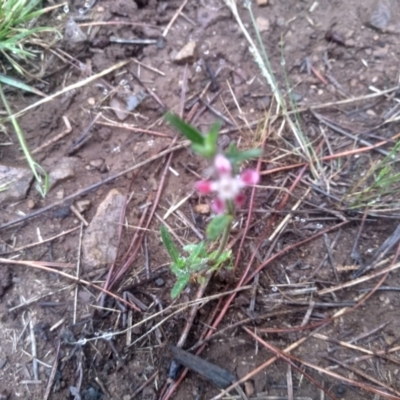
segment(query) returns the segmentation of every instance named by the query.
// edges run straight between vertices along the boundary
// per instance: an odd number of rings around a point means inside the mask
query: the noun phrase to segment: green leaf
[[[215,260],[215,262],[217,265],[221,265],[222,264],[228,260],[231,259],[232,255],[232,250],[225,250],[225,251],[221,253],[217,260]]]
[[[213,219],[209,224],[207,227],[206,232],[207,238],[211,240],[215,240],[221,235],[225,228],[227,228],[230,223],[232,222],[233,218],[231,215],[221,215],[213,218]]]
[[[164,118],[183,135],[193,143],[193,144],[204,145],[205,140],[203,135],[199,131],[189,124],[184,121],[176,115],[171,113],[167,113]]]
[[[176,247],[173,242],[170,234],[166,227],[163,225],[161,225],[161,236],[163,243],[169,254],[171,258],[175,264],[179,265],[180,257],[179,253]]]
[[[182,275],[177,281],[173,287],[171,291],[171,298],[174,299],[180,295],[180,294],[184,289],[188,283],[190,279],[190,274],[184,274],[186,275]]]
[[[182,258],[181,257],[178,261],[178,263],[173,262],[170,266],[171,272],[178,278],[184,274],[186,274],[188,269],[187,270],[186,264],[186,260]]]
[[[46,97],[46,94],[45,94],[39,90],[31,86],[30,86],[19,80],[5,75],[0,73],[0,82],[19,89],[36,94],[43,97]]]
[[[260,157],[262,154],[262,150],[258,148],[250,149],[244,151],[240,151],[236,148],[235,144],[231,143],[228,150],[225,154],[226,157],[234,164],[238,164],[246,160]]]
[[[189,264],[193,263],[196,259],[200,257],[203,258],[206,256],[205,245],[203,241],[196,244],[191,244],[184,246],[184,250],[188,252],[189,254],[189,258],[188,256],[187,263]]]

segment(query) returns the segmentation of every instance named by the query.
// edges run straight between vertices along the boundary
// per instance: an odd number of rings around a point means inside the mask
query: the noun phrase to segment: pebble
[[[57,191],[56,195],[57,199],[62,200],[64,198],[65,194],[65,193],[64,189],[60,189],[62,190]]]
[[[254,388],[253,384],[249,381],[244,382],[245,392],[247,396],[247,397],[251,397],[254,393]]]
[[[105,265],[110,264],[114,262],[117,254],[118,244],[118,239],[119,221],[121,213],[127,198],[116,189],[112,189],[98,207],[95,215],[90,223],[89,227],[85,231],[82,241],[82,259],[84,264],[90,269],[98,268]]]
[[[155,280],[155,284],[157,287],[161,287],[165,285],[165,281],[161,278],[159,278]]]
[[[183,64],[187,63],[191,64],[195,62],[197,53],[197,43],[194,41],[190,41],[176,54],[174,58],[174,62],[178,64]]]
[[[102,166],[104,162],[104,160],[100,158],[99,159],[95,159],[90,161],[89,164],[94,168],[100,169]]]
[[[278,17],[276,21],[276,23],[278,27],[282,27],[285,26],[286,22],[285,23],[285,18],[283,17]]]
[[[195,213],[203,215],[207,215],[210,214],[210,206],[207,204],[198,204],[193,207]]]
[[[28,199],[27,203],[27,207],[30,209],[34,209],[36,206],[36,204],[34,200],[32,199]]]
[[[370,25],[376,29],[380,30],[384,30],[388,25],[391,19],[391,13],[390,9],[389,2],[384,0],[378,0],[375,8],[372,13],[369,21]]]
[[[110,102],[110,104],[109,104],[112,110],[115,114],[118,119],[122,121],[126,119],[128,117],[129,113],[127,110],[125,105],[121,101],[114,97],[113,97]]]
[[[268,5],[269,1],[270,0],[257,0],[256,2],[258,6],[264,6]]]
[[[0,204],[10,203],[24,199],[26,196],[33,178],[33,173],[29,168],[25,168],[13,167],[6,165],[0,165],[0,189],[4,187],[4,190],[0,190]]]
[[[256,23],[257,27],[260,32],[264,32],[269,30],[270,24],[268,19],[264,17],[260,16],[256,18]]]
[[[270,96],[265,96],[257,100],[256,106],[259,111],[263,111],[268,110],[270,106],[271,100]]]
[[[95,98],[91,97],[87,99],[88,104],[92,106],[95,105],[96,101]]]
[[[389,46],[387,45],[383,46],[385,47],[380,47],[378,46],[372,53],[375,58],[382,58],[386,56],[388,54],[389,50]]]
[[[59,159],[52,169],[50,170],[49,177],[49,185],[50,189],[67,179],[69,179],[75,176],[75,170],[78,160],[76,157],[64,157]]]

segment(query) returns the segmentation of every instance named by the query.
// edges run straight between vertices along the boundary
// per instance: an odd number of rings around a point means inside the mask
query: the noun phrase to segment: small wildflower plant
[[[191,141],[193,151],[212,162],[215,178],[211,180],[201,180],[194,184],[195,189],[202,195],[216,194],[211,206],[214,216],[206,228],[207,241],[203,241],[197,244],[184,245],[183,250],[188,256],[181,254],[175,245],[167,228],[162,224],[161,229],[161,238],[172,260],[171,269],[177,280],[171,292],[171,297],[176,299],[194,277],[201,284],[206,282],[206,276],[224,266],[228,268],[232,268],[232,251],[225,249],[229,236],[236,209],[242,207],[246,200],[243,190],[246,186],[251,186],[257,184],[259,180],[259,175],[257,171],[252,169],[246,169],[240,172],[240,164],[246,160],[259,157],[262,153],[260,149],[251,149],[240,152],[232,142],[225,154],[219,152],[217,142],[221,124],[216,122],[205,136],[192,126],[173,114],[168,113],[166,117],[167,121],[184,136]],[[208,251],[209,243],[219,240],[218,250]]]

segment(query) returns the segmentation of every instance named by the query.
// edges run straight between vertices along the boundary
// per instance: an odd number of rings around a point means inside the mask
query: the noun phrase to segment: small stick
[[[360,283],[365,282],[369,280],[384,274],[395,270],[399,268],[400,268],[400,263],[399,263],[392,265],[382,270],[375,272],[371,274],[339,285],[329,288],[323,289],[317,292],[318,297],[319,296],[330,293],[350,287],[357,285]]]
[[[149,70],[162,76],[165,76],[165,73],[151,66],[145,64],[139,61],[135,58],[131,59],[137,64]]]
[[[84,223],[81,223],[78,247],[78,251],[76,269],[76,277],[78,278],[78,282],[79,282],[80,274],[81,252],[82,247],[83,227]],[[73,320],[73,324],[76,324],[76,313],[77,309],[78,291],[79,289],[77,284],[75,288],[74,305]]]
[[[317,120],[324,124],[333,130],[343,135],[352,139],[356,142],[358,141],[364,145],[368,146],[372,146],[372,144],[371,143],[352,134],[348,132],[327,120],[326,118],[319,114],[311,110],[311,112]],[[389,156],[389,152],[388,151],[377,148],[376,151],[385,156]]]
[[[147,235],[145,235],[144,240],[144,246],[145,264],[146,278],[149,279],[150,277],[149,257],[148,247],[148,243]]]
[[[358,248],[358,244],[361,234],[362,231],[364,227],[365,222],[368,212],[368,207],[366,207],[366,209],[364,211],[361,223],[355,239],[351,254],[351,258],[360,264],[361,264],[361,258],[360,254],[357,249]]]
[[[338,273],[336,268],[336,264],[331,250],[331,246],[328,235],[325,233],[323,236],[328,256],[335,278],[337,283],[340,281]]]
[[[204,106],[208,108],[213,114],[219,118],[220,118],[228,124],[232,126],[236,126],[235,125],[232,121],[219,111],[204,100],[202,99],[200,99]],[[219,91],[218,94],[220,93]]]
[[[44,143],[35,149],[31,151],[31,154],[35,154],[43,150],[49,146],[55,143],[70,133],[72,130],[69,120],[66,116],[63,116],[63,120],[66,127],[64,131],[57,135],[53,138]]]
[[[219,86],[216,80],[216,78],[215,74],[211,68],[211,67],[208,61],[205,60],[204,62],[206,69],[211,81],[211,90],[212,92],[216,92],[219,90]]]
[[[294,400],[293,383],[292,374],[292,370],[291,365],[289,362],[287,365],[287,375],[286,373],[287,381],[288,399],[289,400]]]
[[[20,247],[19,248],[15,248],[6,252],[2,253],[0,253],[0,255],[6,255],[25,250],[36,246],[41,245],[47,242],[50,242],[58,238],[73,232],[80,228],[79,227],[75,227],[75,228],[70,229],[54,236],[44,240],[40,242],[31,243]]]
[[[89,224],[83,216],[77,209],[75,206],[71,205],[70,208],[71,212],[79,219],[84,226],[88,227],[89,225]]]
[[[131,398],[133,399],[137,397],[134,396],[136,396],[147,386],[155,379],[159,372],[157,369],[150,377],[131,394]]]
[[[315,277],[326,261],[328,257],[328,254],[325,254],[322,260],[315,270],[306,278],[306,281],[311,281],[312,278]],[[342,232],[340,229],[339,230],[330,247],[332,249],[334,249],[339,238]]]
[[[311,299],[309,306],[309,307],[304,317],[300,326],[304,326],[307,325],[308,322],[315,305],[315,302],[312,300]]]
[[[12,260],[0,257],[0,263],[7,264],[12,264],[28,266],[34,268],[57,274],[74,281],[94,288],[104,293],[129,306],[140,313],[141,311],[133,304],[127,302],[119,296],[93,283],[66,273],[62,271],[56,270],[52,268],[47,267],[46,264],[52,264],[50,263],[30,261]]]
[[[68,157],[69,156],[71,155],[79,149],[87,142],[90,140],[93,135],[93,131],[91,130],[94,125],[98,119],[102,116],[102,113],[98,113],[92,120],[89,124],[83,131],[81,135],[74,141],[71,147],[67,152]]]
[[[185,141],[180,144],[174,146],[162,151],[156,155],[149,158],[127,169],[107,178],[102,181],[96,183],[78,191],[68,196],[61,200],[55,202],[48,206],[17,219],[8,222],[4,224],[0,225],[0,231],[4,229],[32,218],[52,209],[64,203],[74,199],[83,195],[95,189],[116,179],[142,167],[160,158],[177,150],[188,147],[191,143],[189,141]]]
[[[30,319],[29,323],[30,333],[31,343],[32,359],[33,371],[34,379],[35,381],[39,381],[38,365],[37,358],[37,353],[36,340],[35,336],[33,323],[32,314],[30,314]]]
[[[385,384],[385,383],[374,378],[369,374],[367,374],[364,372],[356,368],[350,366],[342,362],[331,357],[327,356],[328,357],[323,357],[331,361],[352,372],[375,384],[384,388],[390,392],[392,392],[399,396],[400,396],[400,392]]]
[[[139,133],[142,133],[155,136],[160,137],[170,138],[170,136],[166,134],[160,132],[148,130],[141,128],[136,128],[131,126],[131,125],[115,122],[109,119],[106,120],[111,121],[113,122],[111,122],[97,121],[96,124],[99,125],[108,126],[114,128],[119,128],[128,130]]]
[[[116,64],[105,70],[104,70],[97,74],[89,77],[83,80],[70,85],[55,93],[28,106],[27,107],[11,116],[9,117],[17,118],[24,114],[28,111],[41,105],[53,100],[57,97],[72,90],[82,87],[106,75],[115,70],[119,69],[129,63],[129,59],[128,61],[122,61]]]
[[[57,370],[58,364],[58,360],[60,348],[61,341],[59,338],[58,342],[55,357],[51,371],[46,389],[45,395],[44,396],[44,400],[48,400],[48,399],[50,395],[51,388],[53,384]]]
[[[170,29],[181,12],[186,5],[188,1],[189,0],[184,0],[183,2],[176,12],[173,17],[170,21],[165,29],[162,34],[163,37],[166,37]]]

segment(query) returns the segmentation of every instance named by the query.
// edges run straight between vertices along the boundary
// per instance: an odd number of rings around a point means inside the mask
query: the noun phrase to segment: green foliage
[[[367,206],[374,210],[393,208],[399,209],[399,204],[398,197],[400,193],[400,172],[396,171],[394,167],[400,152],[400,141],[399,139],[386,157],[372,165],[367,172],[363,172],[363,176],[352,189],[347,196],[347,201],[350,203],[349,208],[353,209],[362,208]],[[359,188],[365,185],[363,189]]]
[[[196,129],[191,125],[187,123],[180,118],[176,115],[171,113],[167,113],[164,118],[184,136],[194,144],[200,145],[204,145],[204,138],[202,134]]]
[[[218,150],[217,143],[219,131],[221,127],[221,123],[219,122],[214,123],[211,128],[209,134],[203,135],[196,129],[191,125],[187,123],[177,116],[171,113],[166,113],[165,119],[173,126],[184,136],[191,141],[193,151],[205,158],[211,158],[215,156]]]
[[[172,273],[176,276],[177,280],[171,291],[171,298],[174,299],[179,296],[192,278],[195,277],[197,281],[201,283],[204,282],[204,275],[216,270],[231,259],[231,251],[224,251],[220,255],[218,251],[208,254],[205,244],[203,241],[196,244],[191,244],[184,246],[183,250],[188,253],[187,257],[180,255],[172,240],[172,238],[166,227],[162,224],[161,229],[161,236],[163,243],[172,259],[172,262],[170,266]]]
[[[207,238],[211,240],[216,240],[230,224],[231,223],[233,219],[232,215],[226,214],[222,215],[219,215],[214,217],[208,225],[206,231]]]
[[[34,28],[31,26],[37,18],[46,12],[46,9],[41,8],[42,0],[3,0],[0,9],[0,52],[11,64],[18,72],[22,74],[22,69],[18,62],[27,58],[33,58],[34,54],[25,48],[25,43],[28,38],[37,33],[45,31],[51,31],[56,32],[55,28],[39,27]]]
[[[231,143],[225,155],[230,161],[233,165],[237,165],[247,160],[257,158],[261,156],[262,154],[262,150],[258,148],[251,149],[243,151],[239,151],[236,147],[234,143]]]
[[[163,243],[169,254],[174,263],[178,263],[179,259],[179,253],[177,249],[172,240],[171,236],[168,231],[166,227],[163,225],[161,227],[161,235]]]
[[[12,111],[6,98],[3,91],[1,84],[0,85],[0,98],[3,103],[12,123],[25,157],[27,162],[35,177],[36,181],[36,187],[40,194],[44,197],[47,193],[49,189],[49,179],[48,175],[42,167],[35,161],[30,153],[29,148],[23,133],[20,127],[16,118],[12,116]]]

